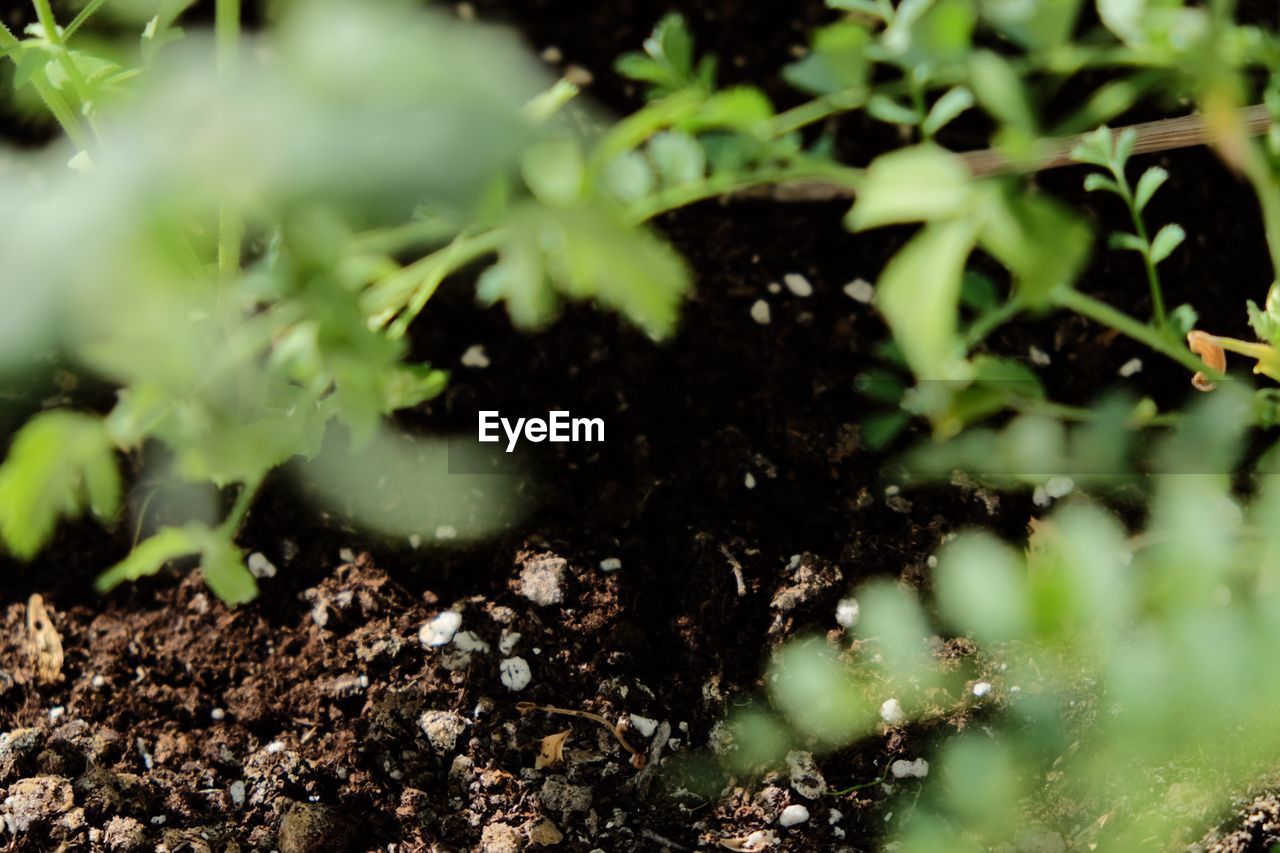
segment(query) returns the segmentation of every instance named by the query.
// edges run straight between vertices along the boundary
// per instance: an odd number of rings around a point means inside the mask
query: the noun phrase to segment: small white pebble
[[[282,752],[285,748],[284,742],[277,740],[275,741],[269,742],[265,748],[268,754],[276,754]]]
[[[631,726],[642,736],[647,738],[652,736],[656,730],[658,725],[658,721],[631,713],[630,718]]]
[[[936,569],[938,566],[938,559],[936,555],[931,555],[927,558],[926,563],[927,567],[931,569]]]
[[[1032,501],[1035,506],[1040,507],[1049,507],[1051,500],[1043,486],[1036,486],[1033,492]]]
[[[771,319],[771,312],[769,304],[764,299],[760,299],[752,304],[750,311],[751,318],[757,323],[761,325],[766,325],[770,323]]]
[[[167,817],[164,815],[158,815],[150,818],[150,823],[153,825],[162,825],[166,823]]]
[[[770,294],[777,294],[781,293],[782,289],[781,285],[775,282],[772,282],[767,285],[767,289]]]
[[[229,794],[234,806],[239,807],[245,802],[246,796],[246,787],[244,781],[238,780],[229,785]]]
[[[101,674],[96,674],[92,677],[91,686],[95,689],[100,689],[106,684],[106,680]]]
[[[532,679],[530,667],[522,657],[513,657],[502,660],[499,666],[501,683],[510,691],[517,692],[528,686]]]
[[[498,646],[500,652],[504,655],[509,655],[515,648],[522,637],[522,633],[504,630],[501,635]]]
[[[778,819],[779,826],[788,827],[803,823],[809,820],[810,815],[808,810],[804,805],[798,804],[792,804],[784,808]]]
[[[563,61],[563,53],[556,45],[549,45],[541,51],[540,55],[543,61],[552,64],[558,64]]]
[[[415,549],[419,548],[422,543],[421,535],[415,533],[408,536],[408,542],[411,547]]]
[[[622,568],[622,563],[621,558],[613,557],[600,560],[599,567],[601,571],[610,572],[617,571]]]
[[[441,525],[436,528],[435,533],[435,537],[439,540],[451,540],[457,538],[457,532],[455,527],[451,525]]]
[[[356,555],[350,548],[343,548],[339,550],[339,558],[344,563],[354,563]]]
[[[252,552],[247,560],[247,567],[255,578],[272,578],[276,576],[277,570],[276,566],[264,555],[260,552]]]
[[[483,369],[489,367],[491,363],[483,345],[477,344],[468,348],[461,357],[461,364],[465,367],[479,369]]]
[[[837,604],[835,617],[838,624],[845,629],[852,629],[858,622],[860,615],[860,606],[858,601],[853,597],[841,599]]]
[[[971,689],[974,696],[980,698],[989,694],[992,689],[992,685],[989,682],[981,681],[974,684]]]
[[[1124,363],[1118,370],[1118,375],[1123,378],[1128,378],[1140,372],[1143,368],[1143,362],[1138,358],[1132,358]]]
[[[462,623],[462,615],[456,611],[450,610],[439,614],[421,627],[419,634],[420,643],[425,647],[437,647],[445,645],[452,641]]]
[[[367,689],[370,684],[370,680],[367,674],[362,674],[358,678],[358,683],[361,689]]]
[[[1050,356],[1042,350],[1033,345],[1029,347],[1028,353],[1030,361],[1037,366],[1048,366],[1051,362]]]
[[[461,631],[456,633],[453,640],[455,647],[464,652],[469,653],[487,653],[491,650],[489,644],[472,631]]]
[[[61,706],[56,706],[49,709],[48,715],[51,721],[56,721],[65,715],[65,707],[60,705]]]
[[[894,726],[902,724],[906,720],[906,716],[899,702],[896,698],[889,698],[883,702],[880,708],[880,715],[882,720],[889,725]]]
[[[1075,485],[1073,480],[1069,477],[1063,476],[1056,476],[1051,478],[1045,483],[1044,488],[1046,495],[1052,499],[1059,499],[1069,494],[1073,491]]]
[[[216,707],[210,710],[210,716],[213,721],[222,721],[225,717],[225,711],[221,708]]]
[[[862,304],[869,304],[874,300],[875,290],[874,286],[869,282],[861,278],[858,278],[848,284],[843,288],[843,292],[853,300]]]
[[[885,487],[884,492],[886,497],[898,496],[901,492],[901,488],[897,485],[890,485]]]
[[[795,296],[804,298],[812,295],[813,289],[811,282],[803,275],[798,273],[789,273],[784,276],[784,283],[789,291]]]
[[[752,472],[747,472],[744,476],[744,487],[749,490],[753,489],[757,486],[757,482]]]
[[[834,808],[830,809],[828,821],[829,825],[833,825],[842,821],[844,816],[842,812],[837,809]]]
[[[924,778],[928,776],[929,770],[929,764],[925,759],[919,758],[914,761],[898,760],[891,765],[891,774],[896,778]]]

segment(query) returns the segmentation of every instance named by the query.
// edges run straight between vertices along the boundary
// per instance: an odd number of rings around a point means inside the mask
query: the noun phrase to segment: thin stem
[[[834,185],[852,188],[862,176],[861,170],[824,163],[815,162],[781,167],[765,168],[747,175],[721,174],[669,188],[631,204],[626,213],[627,220],[634,224],[639,224],[671,210],[697,202],[730,194],[741,194],[760,187],[791,182],[828,181]]]
[[[263,481],[263,476],[259,476],[244,483],[230,511],[220,527],[220,531],[230,539],[235,539],[255,499]]]
[[[218,71],[225,78],[232,74],[238,60],[240,32],[240,0],[217,0],[215,12],[215,35]]]
[[[64,30],[63,35],[64,40],[70,39],[74,34],[107,0],[90,0],[80,12]]]
[[[82,111],[96,139],[98,135],[92,115],[92,94],[86,81],[66,47],[65,38],[58,26],[49,0],[33,0],[33,4],[48,41],[56,48],[57,60],[65,72],[82,103]]]
[[[1148,231],[1124,171],[1123,164],[1112,162],[1111,169],[1121,196],[1129,210],[1136,234],[1145,247],[1141,253],[1151,295],[1153,317],[1157,328],[1163,330],[1167,329],[1167,317],[1162,290],[1152,253],[1152,245]]]
[[[45,105],[68,137],[82,150],[88,150],[88,138],[74,112],[57,91],[46,84],[38,74],[31,78],[31,84]],[[0,21],[0,46],[15,63],[22,50],[21,43],[4,24]]]
[[[966,336],[966,348],[972,348],[981,342],[997,328],[1010,320],[1024,309],[1021,301],[1014,297],[992,310],[978,317],[970,327]]]
[[[1141,343],[1177,362],[1193,372],[1203,373],[1212,380],[1222,379],[1222,375],[1208,367],[1191,351],[1175,344],[1166,334],[1122,312],[1103,302],[1074,289],[1063,289],[1055,294],[1054,301],[1058,306],[1074,311]]]

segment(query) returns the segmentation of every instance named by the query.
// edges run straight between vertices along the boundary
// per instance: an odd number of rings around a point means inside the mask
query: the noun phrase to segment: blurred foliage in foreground
[[[1225,814],[1231,798],[1274,767],[1280,744],[1274,719],[1280,691],[1280,480],[1273,473],[1276,454],[1267,454],[1255,470],[1249,499],[1233,491],[1231,471],[1239,464],[1249,394],[1230,386],[1203,400],[1179,430],[1170,434],[1147,462],[1148,469],[1172,471],[1133,478],[1151,489],[1150,515],[1143,530],[1132,536],[1102,504],[1078,494],[1032,525],[1027,542],[1017,549],[985,532],[964,532],[941,549],[928,598],[888,580],[873,581],[855,592],[861,614],[847,644],[831,639],[797,641],[779,651],[767,676],[771,708],[757,707],[729,722],[740,746],[728,759],[738,772],[777,761],[798,741],[814,749],[835,749],[879,731],[907,725],[918,735],[911,743],[937,743],[926,779],[887,779],[897,791],[892,834],[903,851],[990,849],[1053,832],[1073,846],[1118,850],[1167,849],[1192,842]],[[960,659],[939,653],[947,637],[968,637],[978,650]],[[1194,453],[1208,457],[1193,472],[1179,462]]]
[[[767,142],[734,149],[732,138],[768,115],[768,105],[753,97],[718,97],[707,85],[654,113],[612,127],[583,109],[564,109],[577,89],[555,80],[508,35],[397,3],[281,3],[282,16],[261,36],[240,36],[237,2],[219,2],[214,38],[186,37],[177,26],[188,1],[93,3],[60,27],[47,0],[35,0],[39,21],[18,35],[0,27],[0,51],[13,63],[18,95],[41,102],[66,134],[42,153],[0,153],[0,370],[17,376],[55,354],[119,388],[119,401],[107,416],[58,411],[35,415],[18,434],[0,471],[0,539],[13,556],[30,559],[50,537],[59,519],[88,511],[110,525],[129,507],[133,530],[154,534],[100,580],[102,589],[156,570],[175,557],[199,554],[209,585],[228,602],[245,601],[256,592],[233,538],[266,473],[300,456],[308,492],[350,508],[360,523],[390,534],[442,538],[478,536],[509,521],[516,510],[506,477],[449,475],[447,446],[395,434],[385,417],[441,393],[448,377],[429,365],[407,363],[406,333],[447,275],[496,252],[477,285],[482,302],[504,302],[516,326],[533,327],[553,320],[560,299],[590,300],[617,310],[655,339],[671,334],[690,277],[680,256],[641,223],[665,209],[721,190],[705,185],[716,166],[695,137],[712,133],[743,162],[769,158]],[[88,16],[144,10],[137,46],[95,42],[82,37]],[[668,44],[663,66],[677,71],[688,58]],[[134,470],[138,477],[121,477],[120,450]],[[195,492],[168,487],[174,481],[207,486]],[[159,513],[169,493],[187,496]]]

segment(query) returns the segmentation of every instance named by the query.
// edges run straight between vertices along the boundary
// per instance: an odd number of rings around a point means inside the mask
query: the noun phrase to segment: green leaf
[[[846,220],[846,225],[855,231],[884,225],[942,218],[959,214],[971,200],[971,177],[962,160],[941,148],[930,145],[920,145],[895,151],[877,158],[868,168],[856,202]]]
[[[717,92],[705,100],[696,112],[674,123],[676,129],[694,133],[717,129],[729,129],[753,132],[773,116],[773,108],[767,97],[757,88],[746,86],[739,86]]]
[[[975,53],[970,60],[970,84],[979,103],[996,119],[1018,129],[1034,131],[1037,123],[1021,77],[1013,68],[1007,59],[993,51],[983,50]]]
[[[1071,285],[1084,267],[1092,242],[1091,232],[1086,224],[1068,208],[1044,195],[1012,195],[998,190],[988,198],[981,234],[981,246],[1011,271],[1015,278],[1016,293],[1030,308],[1046,305],[1055,290]]]
[[[958,219],[929,224],[889,261],[879,280],[876,304],[884,315],[914,374],[920,379],[950,379],[962,375],[961,362],[963,348],[957,334],[957,312],[964,266],[975,242],[976,227],[969,221]]]
[[[1136,252],[1144,254],[1148,251],[1148,246],[1141,238],[1134,234],[1123,232],[1118,232],[1108,235],[1108,243],[1111,248]]]
[[[678,13],[671,13],[661,19],[643,45],[644,53],[628,53],[619,58],[615,64],[615,69],[624,76],[650,85],[649,96],[654,99],[664,97],[685,88],[699,88],[708,92],[713,88],[715,67],[714,58],[706,57],[695,66],[693,59],[694,49],[692,36],[683,18]]]
[[[521,170],[527,186],[539,200],[548,205],[569,205],[580,199],[584,191],[585,168],[581,148],[575,139],[547,140],[533,144],[525,152],[521,160]]]
[[[1280,338],[1280,318],[1260,309],[1253,301],[1249,300],[1247,305],[1249,324],[1260,340],[1274,345]]]
[[[1195,328],[1198,322],[1198,314],[1190,304],[1181,304],[1168,313],[1168,322],[1170,329],[1178,339],[1183,339],[1189,332]]]
[[[605,164],[602,174],[602,179],[605,186],[614,197],[625,203],[632,202],[645,197],[654,190],[655,182],[653,171],[644,155],[635,150],[623,152]]]
[[[980,533],[966,535],[944,549],[939,556],[934,581],[940,610],[950,623],[979,641],[993,643],[1015,640],[1025,636],[1030,624],[1025,566],[1019,556],[1003,543],[988,534]]]
[[[1164,226],[1153,238],[1151,248],[1151,257],[1152,263],[1157,264],[1166,259],[1185,239],[1186,235],[1184,230],[1181,226],[1172,223]]]
[[[225,603],[230,606],[246,603],[256,597],[258,592],[255,578],[245,565],[242,552],[233,542],[214,531],[207,539],[202,550],[201,569],[205,581],[212,591]]]
[[[554,209],[529,206],[516,212],[508,226],[510,235],[501,252],[499,264],[482,274],[479,291],[484,302],[505,301],[514,323],[525,328],[549,321],[555,310],[558,293],[575,300],[593,299],[619,312],[658,339],[674,330],[680,302],[690,283],[690,275],[680,256],[667,244],[645,229],[619,223],[610,211],[587,207]]]
[[[699,141],[689,134],[678,131],[665,131],[657,134],[650,140],[647,146],[648,155],[653,162],[664,186],[672,187],[695,182],[702,179],[706,175],[707,164],[705,151]]]
[[[926,135],[931,136],[937,133],[940,129],[974,105],[974,98],[971,92],[963,86],[956,86],[946,92],[934,102],[921,126]]]
[[[813,94],[822,95],[866,86],[871,64],[867,51],[871,41],[870,33],[858,23],[847,21],[830,25],[815,32],[810,53],[802,59],[785,67],[783,73],[784,80],[797,88]]]
[[[60,517],[75,518],[86,508],[103,521],[113,519],[120,507],[121,485],[113,447],[100,418],[68,411],[53,411],[36,416],[19,431],[0,470],[0,537],[13,555],[23,560],[30,559],[51,537]]]
[[[1123,192],[1119,185],[1112,179],[1100,173],[1091,173],[1085,177],[1084,186],[1087,191],[1097,191],[1101,190],[1110,192],[1119,195],[1123,195]]]
[[[166,563],[178,558],[198,553],[201,548],[204,528],[193,525],[184,528],[167,527],[161,529],[135,547],[124,559],[107,570],[96,579],[95,586],[98,592],[106,593],[123,582],[132,581],[158,573]]]
[[[1111,131],[1107,127],[1103,126],[1088,134],[1071,152],[1072,158],[1078,162],[1091,164],[1106,169],[1110,168],[1113,156]]]
[[[1157,165],[1146,170],[1139,180],[1135,192],[1134,198],[1137,209],[1142,211],[1158,189],[1166,182],[1169,176],[1166,170]]]
[[[920,117],[914,109],[903,105],[889,97],[881,94],[871,96],[866,105],[866,110],[869,115],[883,122],[894,124],[915,125],[920,121]]]
[[[971,270],[966,270],[963,278],[961,298],[962,304],[980,314],[993,310],[998,307],[1000,302],[994,282],[987,275]]]
[[[1032,49],[1043,49],[1057,47],[1066,42],[1072,35],[1081,5],[1081,0],[997,0],[982,0],[980,7],[982,16],[996,28],[1022,47]]]
[[[435,369],[426,364],[398,366],[387,383],[386,398],[386,410],[389,412],[411,407],[438,396],[447,385],[449,374],[445,371]]]

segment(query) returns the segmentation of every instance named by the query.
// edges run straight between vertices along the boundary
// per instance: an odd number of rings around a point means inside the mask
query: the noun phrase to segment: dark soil
[[[696,269],[697,288],[673,342],[656,346],[614,316],[578,307],[538,335],[515,334],[501,310],[479,310],[465,281],[444,289],[414,333],[415,355],[455,370],[447,395],[404,419],[420,431],[472,430],[477,407],[532,414],[555,408],[604,415],[609,431],[605,445],[564,445],[540,458],[528,488],[535,509],[514,529],[492,541],[452,548],[418,548],[359,536],[307,506],[285,477],[269,484],[241,540],[279,567],[255,603],[229,612],[191,575],[153,580],[98,599],[89,581],[127,548],[129,533],[72,524],[34,565],[6,570],[0,665],[0,767],[7,849],[515,850],[562,835],[560,850],[685,850],[776,830],[782,851],[876,847],[895,801],[881,788],[808,800],[790,788],[786,773],[727,779],[715,767],[716,724],[762,692],[762,667],[780,642],[803,633],[837,633],[835,602],[869,576],[927,585],[926,559],[948,532],[980,524],[1017,539],[1035,510],[1026,495],[995,495],[960,484],[896,491],[880,477],[887,458],[862,447],[858,426],[872,409],[852,381],[874,363],[885,330],[873,311],[841,292],[854,277],[872,278],[904,235],[852,236],[840,228],[841,205],[706,204],[667,216],[659,225]],[[583,4],[476,2],[480,16],[514,21],[538,50],[551,46],[595,75],[594,92],[607,107],[626,110],[635,96],[609,72],[614,56],[637,45],[664,9],[683,5],[730,80],[758,82],[786,102],[776,71],[826,12],[820,2]],[[1192,302],[1213,331],[1244,332],[1243,298],[1264,296],[1271,277],[1251,195],[1207,151],[1160,158],[1174,176],[1152,213],[1187,227],[1189,243],[1165,268],[1170,300]],[[1052,357],[1044,373],[1057,399],[1087,405],[1133,356],[1145,363],[1129,386],[1169,406],[1189,393],[1185,372],[1081,320],[1060,316],[1023,321],[994,338],[992,348],[1024,359],[1033,345]],[[889,760],[913,758],[962,719],[894,732],[816,759],[831,790],[876,780]],[[1148,310],[1141,270],[1132,258],[1106,252],[1093,265],[1082,287],[1137,315]],[[25,617],[30,593],[44,596],[65,652],[60,681],[39,684]],[[1039,183],[1090,211],[1103,231],[1125,224],[1117,204],[1082,193],[1078,170],[1041,176]],[[612,721],[647,718],[624,729],[626,740],[649,756],[639,772],[616,739],[592,720],[517,710],[517,701],[598,713]],[[421,644],[421,626],[448,609],[459,612],[473,652]],[[1262,849],[1277,837],[1277,809],[1260,799],[1229,849]],[[570,729],[564,764],[534,769],[542,738]],[[804,273],[815,287],[808,299],[768,290],[788,272]],[[525,660],[532,682],[516,693],[503,684],[503,659]],[[789,802],[807,805],[811,820],[783,831],[775,820]],[[865,162],[893,138],[855,139],[852,161]],[[461,353],[480,343],[492,362],[484,369],[461,367]],[[762,297],[772,305],[769,325],[752,322],[749,306]]]

